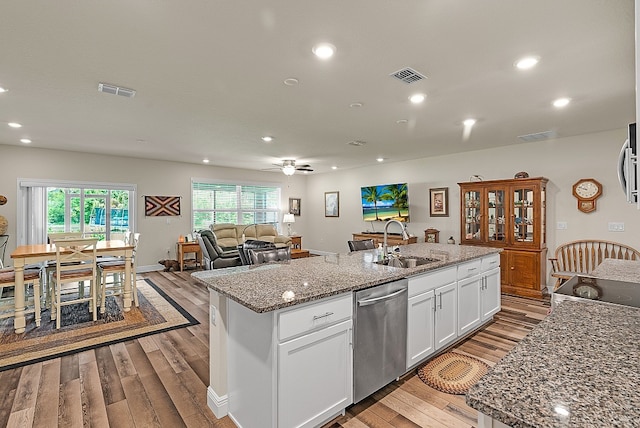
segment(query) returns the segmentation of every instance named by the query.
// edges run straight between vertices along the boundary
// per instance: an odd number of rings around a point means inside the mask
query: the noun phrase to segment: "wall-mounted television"
[[[404,222],[409,222],[409,214],[408,191],[407,183],[399,183],[397,184],[391,184],[361,187],[361,196],[363,216],[363,220],[368,222],[375,221],[385,221],[395,219]]]

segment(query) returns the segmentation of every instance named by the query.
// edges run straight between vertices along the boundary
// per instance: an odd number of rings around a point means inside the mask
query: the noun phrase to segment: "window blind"
[[[249,185],[206,182],[192,181],[192,211],[193,215],[192,224],[194,230],[208,229],[211,224],[226,223],[240,224],[271,223],[278,228],[278,216],[280,209],[280,188],[271,186]]]

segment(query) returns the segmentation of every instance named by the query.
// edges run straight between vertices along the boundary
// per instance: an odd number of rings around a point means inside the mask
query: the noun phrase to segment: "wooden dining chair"
[[[9,235],[0,235],[0,269],[4,267],[4,258],[6,250],[8,243]]]
[[[56,320],[56,328],[60,329],[61,306],[85,302],[89,302],[89,311],[93,313],[93,320],[97,321],[97,267],[96,263],[97,255],[96,248],[98,239],[92,238],[82,238],[80,239],[68,239],[56,240],[52,243],[56,249],[56,262],[51,281],[50,292],[56,298],[52,302],[51,317]],[[63,284],[78,283],[79,286],[63,293]],[[89,295],[85,297],[84,288],[84,281],[89,282]],[[65,299],[61,299],[64,293]]]
[[[41,285],[40,278],[41,269],[26,269],[23,271],[25,292],[25,301],[27,308],[25,308],[25,314],[33,313],[34,315],[36,326],[39,327],[41,323],[40,289]],[[0,270],[0,319],[10,318],[15,316],[15,302],[14,298],[15,290],[15,268],[5,268]],[[30,283],[32,288],[32,293],[28,293]],[[11,288],[14,288],[14,293],[11,293]]]
[[[49,243],[51,244],[56,240],[76,239],[83,238],[83,232],[52,232],[47,234],[47,238]]]
[[[100,284],[100,308],[101,313],[105,313],[106,307],[106,298],[107,294],[114,296],[124,294],[124,288],[126,263],[124,259],[101,262],[98,263],[99,275],[101,279]],[[137,279],[136,274],[136,253],[140,237],[140,233],[134,233],[132,239],[133,253],[131,261],[131,291],[135,306],[139,307],[138,297],[136,283]],[[111,282],[108,282],[108,275],[112,276]]]

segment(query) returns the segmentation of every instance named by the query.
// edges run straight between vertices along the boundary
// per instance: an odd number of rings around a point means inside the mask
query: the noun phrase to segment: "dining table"
[[[15,272],[15,287],[14,296],[15,308],[14,325],[15,333],[24,333],[26,325],[25,316],[25,302],[24,269],[26,265],[50,262],[55,262],[56,258],[56,246],[53,244],[32,244],[19,246],[11,253]],[[121,240],[110,240],[106,241],[98,241],[96,247],[96,253],[100,256],[113,256],[125,258],[125,274],[123,298],[123,308],[125,312],[130,311],[132,298],[132,271],[132,261],[134,246],[126,243]]]

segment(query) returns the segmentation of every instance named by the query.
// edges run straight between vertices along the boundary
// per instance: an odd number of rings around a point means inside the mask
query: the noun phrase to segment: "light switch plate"
[[[568,226],[567,222],[557,222],[557,226],[556,229],[559,230],[565,230],[569,227]]]

